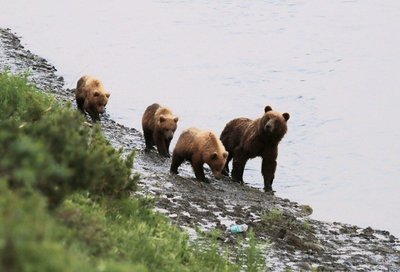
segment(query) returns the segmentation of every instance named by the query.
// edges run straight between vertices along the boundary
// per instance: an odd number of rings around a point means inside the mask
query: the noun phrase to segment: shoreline
[[[240,237],[245,237],[246,233],[235,235],[229,233],[225,230],[233,223],[241,224],[246,223],[260,240],[269,241],[271,245],[266,254],[268,269],[275,271],[284,271],[287,267],[295,271],[316,269],[320,271],[387,271],[400,270],[400,240],[387,231],[364,228],[342,223],[329,223],[309,218],[311,210],[309,206],[302,205],[247,186],[242,186],[225,178],[219,181],[211,178],[211,183],[200,183],[194,179],[190,165],[184,164],[178,176],[169,174],[170,159],[160,158],[156,152],[144,153],[144,142],[141,132],[133,128],[129,128],[117,123],[106,114],[102,116],[101,126],[106,136],[115,147],[123,147],[126,151],[137,150],[134,166],[134,171],[141,174],[140,188],[136,194],[143,195],[151,195],[157,197],[157,210],[163,213],[179,226],[193,230],[196,226],[205,231],[216,229],[221,230],[221,243],[230,246]],[[56,74],[56,68],[40,57],[21,46],[20,39],[8,29],[0,29],[0,67],[3,71],[7,66],[13,74],[30,70],[29,79],[40,89],[55,96],[57,100],[75,105],[73,93],[65,88],[63,78]]]

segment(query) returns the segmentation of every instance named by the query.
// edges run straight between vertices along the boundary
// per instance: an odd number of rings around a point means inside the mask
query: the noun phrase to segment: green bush
[[[134,152],[130,153],[124,158],[122,149],[116,151],[103,136],[98,126],[91,128],[86,125],[82,116],[69,106],[64,107],[48,96],[41,93],[27,82],[26,76],[13,76],[6,72],[0,75],[0,155],[0,175],[8,179],[12,188],[19,189],[37,188],[48,197],[50,207],[55,207],[69,194],[78,190],[88,190],[94,195],[100,196],[107,195],[115,197],[121,197],[136,189],[138,176],[132,174],[131,168],[133,164]]]
[[[0,180],[0,271],[18,272],[19,271],[66,271],[65,267],[68,266],[68,271],[89,271],[89,264],[76,249],[63,247],[65,246],[59,241],[67,236],[67,229],[58,226],[54,220],[47,211],[45,199],[40,194],[33,192],[28,195],[20,195],[9,189],[4,180]]]
[[[19,75],[15,76],[10,74],[8,71],[0,72],[0,119],[5,120],[12,119],[19,123],[36,121],[41,118],[46,111],[50,110],[54,106],[60,106],[56,103],[55,99],[50,96],[44,95],[37,91],[36,87],[29,83],[27,79],[28,74]]]

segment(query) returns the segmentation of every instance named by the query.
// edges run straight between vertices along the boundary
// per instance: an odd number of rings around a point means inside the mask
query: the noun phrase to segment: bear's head
[[[88,103],[88,106],[93,110],[94,110],[99,113],[104,113],[106,109],[106,106],[108,102],[108,98],[110,97],[110,93],[104,91],[99,89],[97,89],[89,93],[88,97],[86,98],[85,103]]]
[[[110,97],[110,93],[106,91],[103,85],[100,81],[100,80],[90,77],[89,76],[87,80],[88,82],[86,87],[90,90],[87,97],[85,102],[87,102],[92,111],[96,111],[98,113],[104,113],[105,111],[105,106],[107,105],[109,97]]]
[[[226,151],[224,146],[220,140],[220,139],[216,137],[213,133],[209,132],[209,138],[208,142],[205,146],[206,149],[204,153],[204,159],[205,163],[207,163],[211,170],[214,176],[219,179],[221,176],[229,153]]]
[[[93,93],[93,97],[95,101],[94,104],[98,113],[104,113],[106,109],[106,106],[108,102],[108,98],[109,98],[111,94],[109,93],[105,93],[97,91],[96,91]]]
[[[274,140],[279,141],[283,138],[287,131],[287,121],[288,121],[290,117],[289,113],[282,113],[272,110],[271,106],[266,106],[264,110],[264,114],[262,118],[261,119],[260,125],[260,129],[264,135],[265,135],[269,138]]]
[[[171,115],[160,115],[159,118],[159,127],[158,125],[159,130],[163,135],[165,139],[170,140],[172,139],[175,132],[177,128],[177,123],[179,119],[178,117],[175,117]]]

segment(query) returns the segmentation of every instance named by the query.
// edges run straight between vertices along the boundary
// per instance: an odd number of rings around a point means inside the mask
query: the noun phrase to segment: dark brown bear
[[[221,134],[221,140],[229,154],[223,173],[228,176],[229,172],[228,162],[233,158],[232,179],[243,183],[243,174],[246,163],[249,159],[257,157],[262,157],[262,167],[261,171],[264,179],[264,189],[268,191],[272,190],[272,185],[277,164],[276,160],[278,153],[278,144],[287,132],[287,122],[290,116],[288,113],[281,113],[272,110],[271,106],[266,106],[264,115],[260,118],[253,120],[246,118],[238,118],[227,123]]]
[[[216,178],[220,178],[228,156],[228,153],[220,140],[213,132],[200,130],[196,128],[189,128],[182,132],[173,151],[172,162],[170,170],[173,173],[178,174],[178,168],[184,160],[190,161],[194,171],[196,178],[202,181],[206,181],[203,167],[204,163],[208,164],[213,174]]]
[[[170,157],[169,149],[170,143],[177,128],[177,123],[179,118],[173,115],[171,110],[167,108],[163,107],[156,103],[148,106],[144,113],[142,120],[142,126],[147,150],[151,150],[155,144],[159,153],[159,154],[163,156]]]
[[[100,121],[100,114],[105,113],[105,106],[107,105],[110,94],[105,89],[101,81],[93,77],[89,76],[83,76],[77,81],[77,86],[75,91],[75,95],[78,109],[84,114],[87,112],[94,122]]]

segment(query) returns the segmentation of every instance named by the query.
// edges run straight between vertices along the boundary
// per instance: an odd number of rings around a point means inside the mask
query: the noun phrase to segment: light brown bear
[[[107,105],[110,93],[106,91],[102,83],[99,79],[89,76],[85,75],[78,80],[77,85],[75,92],[75,96],[78,108],[84,115],[86,111],[94,122],[100,121],[100,114],[105,113],[105,106]]]
[[[203,167],[204,163],[208,164],[213,174],[216,178],[220,178],[228,156],[228,153],[220,140],[213,132],[200,130],[196,128],[189,128],[182,132],[173,151],[172,162],[170,170],[173,173],[178,174],[178,168],[185,159],[191,162],[196,178],[202,181],[206,181]]]
[[[143,115],[142,120],[142,126],[147,150],[152,149],[155,144],[159,153],[159,154],[163,156],[170,157],[169,149],[170,143],[172,139],[177,128],[178,117],[174,116],[171,110],[167,108],[161,106],[157,103],[155,103],[149,106],[148,106]]]
[[[264,188],[267,192],[271,190],[277,164],[276,160],[278,155],[278,144],[287,132],[287,122],[291,116],[287,113],[282,113],[272,110],[271,106],[266,106],[262,117],[253,120],[246,118],[237,118],[227,123],[221,134],[220,139],[229,153],[228,158],[222,174],[229,175],[229,169],[228,164],[233,157],[232,179],[243,183],[243,174],[246,163],[249,159],[256,157],[262,157],[262,173],[264,181]]]

